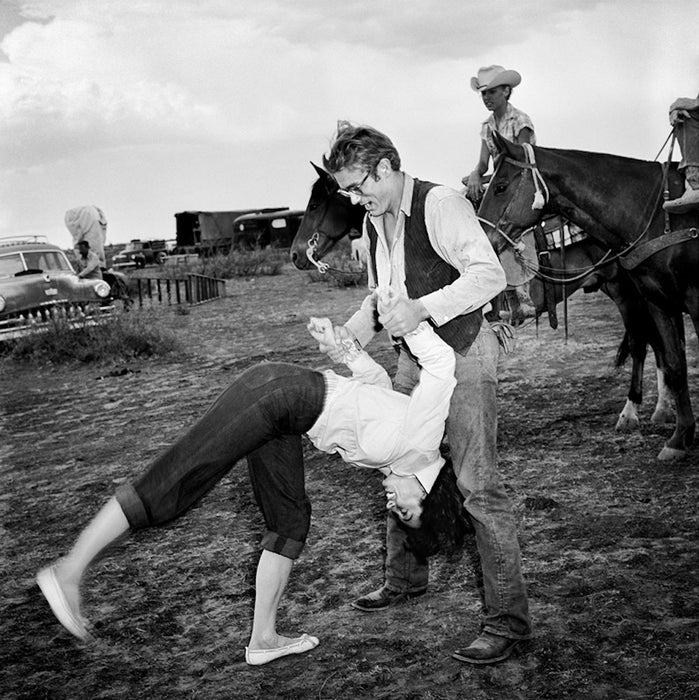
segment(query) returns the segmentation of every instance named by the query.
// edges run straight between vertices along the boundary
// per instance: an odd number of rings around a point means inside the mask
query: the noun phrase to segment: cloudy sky
[[[86,203],[101,206],[109,220],[108,241],[114,243],[136,238],[175,238],[175,212],[281,206],[304,208],[314,176],[309,162],[326,152],[338,118],[371,124],[390,135],[402,155],[407,172],[456,187],[478,158],[480,122],[489,115],[468,83],[479,67],[495,63],[517,70],[524,76],[511,101],[534,119],[539,145],[607,152],[653,160],[668,135],[667,106],[677,97],[699,93],[699,2],[694,0],[344,0],[0,0],[0,236],[29,233],[46,234],[51,241],[68,247],[71,239],[62,221],[66,210]]]

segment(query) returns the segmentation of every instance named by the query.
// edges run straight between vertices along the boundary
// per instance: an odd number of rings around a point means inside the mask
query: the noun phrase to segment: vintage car
[[[21,336],[48,324],[51,318],[59,314],[69,319],[97,318],[112,313],[110,284],[104,280],[82,279],[77,276],[66,254],[60,247],[50,244],[42,236],[25,236],[0,239],[0,341]]]
[[[133,267],[140,268],[153,264],[163,264],[168,256],[168,242],[164,240],[149,240],[143,241],[139,239],[133,239],[128,243],[124,249],[113,258],[112,266],[116,269]]]
[[[233,223],[233,248],[248,250],[270,247],[287,249],[291,246],[304,214],[304,210],[293,210],[286,209],[276,211],[248,214],[238,217]]]

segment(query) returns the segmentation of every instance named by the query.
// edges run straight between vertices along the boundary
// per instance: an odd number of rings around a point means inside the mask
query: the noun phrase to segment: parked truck
[[[132,239],[125,247],[122,251],[113,257],[113,267],[118,269],[132,267],[142,268],[147,265],[164,263],[168,253],[168,242],[164,240],[148,240]]]
[[[175,214],[176,222],[176,241],[175,254],[195,254],[205,257],[219,253],[226,254],[233,249],[250,249],[270,247],[281,248],[288,248],[292,242],[304,213],[302,210],[291,210],[287,207],[275,207],[271,208],[211,212],[209,211],[186,211]]]

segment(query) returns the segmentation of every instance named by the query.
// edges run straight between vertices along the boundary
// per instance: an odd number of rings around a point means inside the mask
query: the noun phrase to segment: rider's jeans
[[[497,368],[499,345],[494,333],[486,321],[466,356],[457,354],[456,370],[457,384],[451,403],[447,432],[452,460],[465,507],[474,526],[483,575],[484,612],[483,631],[510,638],[529,638],[531,631],[526,590],[521,568],[520,553],[512,507],[498,472],[496,447],[497,431]],[[406,534],[390,514],[387,523],[387,552],[385,581],[388,588],[400,592],[424,591],[428,583],[428,562],[419,559],[406,548]],[[407,393],[417,380],[418,368],[407,353],[401,349],[394,387]]]
[[[686,117],[676,125],[675,132],[682,156],[679,167],[685,170],[685,176],[690,185],[695,189],[699,189],[699,113],[692,113],[692,116]]]

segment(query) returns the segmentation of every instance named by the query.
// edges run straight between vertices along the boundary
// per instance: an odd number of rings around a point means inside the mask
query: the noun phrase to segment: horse
[[[320,262],[345,236],[355,240],[361,238],[365,209],[359,205],[354,205],[349,199],[338,192],[338,185],[332,176],[321,168],[311,163],[318,176],[311,189],[311,194],[298,230],[290,248],[290,257],[295,266],[301,270],[311,269],[315,266],[323,272],[328,269],[327,264]]]
[[[305,270],[322,267],[322,258],[328,253],[346,236],[360,237],[365,209],[359,204],[352,204],[348,198],[338,193],[337,183],[326,171],[312,164],[318,176],[312,187],[310,198],[298,231],[290,249],[291,260],[298,269]],[[595,278],[602,288],[618,306],[627,330],[617,355],[619,365],[626,354],[630,354],[633,360],[631,385],[626,403],[619,416],[616,426],[617,430],[631,430],[639,427],[638,410],[642,400],[642,381],[647,342],[651,342],[643,331],[645,325],[636,321],[635,305],[627,302],[630,294],[623,294],[612,270],[607,267],[600,270]],[[567,246],[566,267],[587,268],[602,257],[604,253],[588,239],[579,245]],[[659,380],[658,391],[658,402],[652,419],[655,423],[668,420],[667,392],[663,390],[664,386]],[[569,282],[565,288],[567,296],[580,287]],[[594,280],[590,277],[585,283],[591,288]],[[563,267],[559,262],[555,268]],[[561,300],[561,295],[555,303]]]
[[[558,214],[578,225],[596,242],[611,253],[608,262],[615,261],[623,268],[631,284],[645,302],[658,344],[664,380],[672,396],[676,414],[674,431],[657,456],[661,461],[683,458],[694,439],[695,425],[688,390],[683,311],[688,313],[699,336],[699,255],[698,234],[699,216],[695,213],[668,216],[662,208],[663,200],[683,190],[682,178],[675,167],[615,155],[514,144],[496,134],[495,138],[500,153],[492,179],[479,208],[479,214],[489,239],[497,252],[516,246],[522,235],[548,214]]]
[[[557,328],[556,306],[575,292],[581,289],[586,293],[601,291],[613,301],[620,313],[625,329],[625,333],[616,355],[616,366],[621,367],[630,355],[632,362],[631,381],[625,404],[620,413],[615,427],[616,431],[631,431],[640,428],[639,411],[643,398],[643,375],[647,348],[650,344],[656,357],[657,401],[651,419],[651,423],[660,424],[674,422],[675,417],[670,394],[665,384],[662,370],[659,340],[649,319],[645,303],[634,287],[623,269],[615,262],[598,265],[608,253],[587,236],[566,245],[564,251],[559,247],[540,246],[544,249],[538,253],[538,268],[529,284],[529,292],[537,319],[547,311],[551,327]]]

